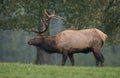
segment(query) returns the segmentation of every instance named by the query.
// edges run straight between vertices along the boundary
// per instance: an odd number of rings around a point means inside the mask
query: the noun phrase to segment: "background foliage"
[[[38,27],[40,22],[40,18],[43,17],[44,13],[44,9],[46,9],[50,14],[54,9],[56,13],[56,14],[62,16],[64,19],[65,27],[71,29],[78,29],[87,28],[96,27],[107,33],[110,38],[108,38],[108,41],[115,44],[119,42],[120,30],[119,32],[120,26],[120,1],[118,0],[80,0],[81,1],[73,0],[0,0],[0,28],[3,29],[19,29],[28,30],[35,27]],[[115,40],[112,42],[110,41]]]

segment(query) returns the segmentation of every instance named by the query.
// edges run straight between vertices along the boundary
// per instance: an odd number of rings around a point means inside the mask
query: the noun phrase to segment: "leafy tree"
[[[105,30],[109,37],[108,40],[109,43],[115,44],[119,44],[120,42],[120,38],[119,40],[120,36],[120,30],[119,32],[120,28],[120,1],[118,0],[110,0],[107,5],[104,11],[103,18],[104,16],[103,21],[103,25],[105,26]]]

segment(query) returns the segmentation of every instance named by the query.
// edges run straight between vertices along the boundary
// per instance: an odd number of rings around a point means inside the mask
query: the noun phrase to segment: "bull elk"
[[[104,58],[101,52],[101,49],[107,37],[107,35],[103,33],[103,32],[96,28],[85,29],[79,30],[66,30],[59,33],[53,36],[46,36],[41,34],[46,31],[48,27],[49,26],[44,23],[46,22],[42,22],[45,27],[46,28],[42,31],[33,31],[39,33],[39,35],[38,35],[33,39],[29,40],[28,43],[30,45],[38,46],[45,50],[46,52],[51,53],[57,53],[62,54],[62,65],[65,65],[66,59],[67,61],[67,56],[68,56],[70,60],[72,65],[74,65],[74,58],[73,54],[76,53],[86,53],[86,54],[90,52],[93,52],[96,62],[96,66],[100,66],[98,65],[104,66]]]

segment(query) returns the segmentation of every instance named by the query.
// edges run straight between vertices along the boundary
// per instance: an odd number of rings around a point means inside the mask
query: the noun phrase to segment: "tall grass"
[[[72,67],[70,66],[57,66],[41,65],[35,65],[27,64],[11,63],[0,63],[0,78],[120,78],[120,67],[83,67],[79,66],[81,67],[77,66],[76,68],[76,66]]]

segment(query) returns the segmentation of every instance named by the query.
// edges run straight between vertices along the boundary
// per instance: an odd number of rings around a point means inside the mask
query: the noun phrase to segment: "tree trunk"
[[[46,52],[44,52],[46,51],[40,48],[41,47],[36,47],[37,49],[37,54],[35,62],[35,64],[42,64],[40,65],[45,64],[50,64],[50,55]],[[45,9],[40,7],[43,7],[40,3],[43,2],[44,5],[44,1],[41,1],[42,0],[38,1],[39,2],[39,18],[38,22],[39,20],[38,25],[39,30],[40,29],[44,29],[44,28],[41,23],[41,21],[40,21],[43,16],[43,14],[42,14],[44,10]],[[47,30],[45,33],[44,31],[44,35],[49,35],[49,31]],[[48,27],[48,29],[49,29],[49,28]]]
[[[37,48],[37,54],[36,58],[37,56],[35,63],[36,64],[42,64],[40,65],[45,64],[50,64],[50,58],[49,54],[39,47],[35,47]]]
[[[46,51],[39,47],[35,47],[37,48],[37,54],[35,64],[40,64],[41,65],[46,64],[50,64],[50,53],[49,55]],[[48,30],[42,34],[47,35],[49,34]],[[41,28],[44,29],[44,27]]]
[[[111,49],[113,53],[116,53],[117,52],[115,46],[113,45],[112,47],[111,45]]]

